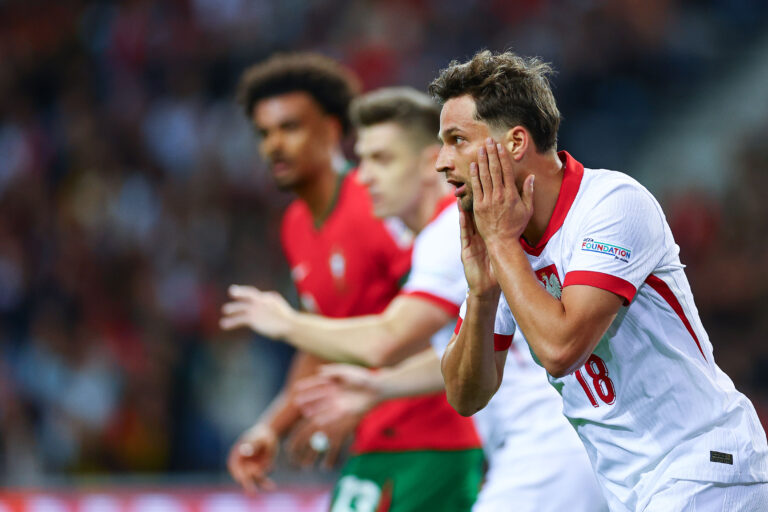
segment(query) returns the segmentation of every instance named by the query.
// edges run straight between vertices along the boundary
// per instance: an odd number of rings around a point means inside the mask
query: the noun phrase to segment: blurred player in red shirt
[[[282,224],[282,242],[304,310],[332,318],[381,313],[396,295],[410,265],[410,244],[403,239],[404,232],[375,219],[367,192],[346,169],[340,144],[349,127],[347,108],[357,88],[354,78],[338,64],[321,56],[309,54],[278,55],[247,70],[241,80],[239,95],[245,110],[261,136],[260,154],[269,162],[277,187],[295,192],[299,198],[289,206]],[[480,484],[482,455],[479,440],[470,421],[453,412],[442,394],[386,402],[365,416],[357,427],[353,453],[344,470],[345,477],[335,490],[331,511],[469,510]],[[244,433],[231,450],[228,465],[233,477],[249,491],[274,486],[267,476],[277,451],[278,443],[302,418],[291,397],[291,385],[299,379],[315,372],[322,360],[302,352],[297,352],[283,390],[254,426]],[[393,502],[393,494],[409,496]]]

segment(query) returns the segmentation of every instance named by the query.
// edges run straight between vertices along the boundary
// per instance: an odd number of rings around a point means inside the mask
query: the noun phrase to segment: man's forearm
[[[394,299],[382,314],[339,319],[299,313],[292,316],[289,329],[285,336],[286,341],[298,348],[333,361],[348,362],[375,367],[392,365],[429,347],[429,338],[451,319],[450,315],[438,306],[422,299],[405,296],[401,296]]]
[[[301,415],[299,408],[294,405],[290,399],[288,391],[282,390],[278,395],[274,397],[267,408],[258,419],[257,424],[266,425],[279,437],[284,436],[292,427]]]
[[[568,321],[563,303],[554,297],[544,288],[536,277],[520,243],[518,240],[507,240],[488,244],[489,252],[500,285],[517,323],[533,351],[550,374],[557,376],[571,372],[576,351],[583,351],[585,331],[579,332],[574,327],[573,323]]]
[[[366,366],[379,366],[390,356],[386,352],[396,334],[391,331],[382,315],[370,315],[352,318],[333,319],[306,313],[298,313],[292,320],[290,329],[284,338],[288,343],[299,349],[332,361],[360,364]]]
[[[312,355],[297,351],[293,358],[283,387],[276,397],[272,400],[267,408],[260,416],[257,423],[268,426],[279,437],[284,436],[301,417],[301,412],[298,406],[293,401],[293,387],[295,383],[304,378],[317,373],[318,367],[326,362]]]
[[[495,297],[482,298],[470,296],[467,301],[467,310],[459,332],[444,354],[442,361],[442,372],[444,377],[448,402],[461,414],[465,416],[472,415],[486,405],[498,388],[499,380],[496,365],[493,338],[493,329],[499,294],[494,294]]]
[[[381,371],[377,377],[377,384],[381,400],[433,393],[444,390],[444,383],[440,367],[440,361],[433,349],[429,348],[403,361],[395,366]]]

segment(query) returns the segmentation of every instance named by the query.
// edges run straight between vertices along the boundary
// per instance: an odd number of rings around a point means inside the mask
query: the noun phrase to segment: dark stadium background
[[[615,168],[636,176],[661,199],[681,250],[701,316],[713,342],[718,363],[754,402],[765,425],[768,419],[768,142],[768,4],[762,0],[526,0],[327,0],[137,0],[120,2],[60,0],[0,0],[0,486],[0,510],[116,510],[130,499],[157,510],[245,510],[225,472],[225,455],[234,438],[254,420],[279,387],[290,351],[243,333],[225,335],[217,329],[218,311],[229,283],[249,283],[293,294],[277,240],[277,223],[289,197],[276,191],[256,154],[256,140],[232,96],[240,71],[277,50],[313,50],[335,57],[359,73],[366,88],[406,83],[422,89],[452,59],[466,59],[481,47],[541,56],[556,66],[555,93],[564,116],[559,143],[588,166]],[[318,510],[333,473],[297,472],[281,461],[276,479],[287,493],[273,496],[274,510]],[[213,497],[196,493],[202,489],[221,491]]]

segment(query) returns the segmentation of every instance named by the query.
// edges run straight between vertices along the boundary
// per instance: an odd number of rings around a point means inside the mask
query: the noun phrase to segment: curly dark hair
[[[330,58],[314,53],[278,53],[266,60],[250,67],[243,72],[239,83],[237,95],[238,102],[243,106],[246,116],[250,118],[256,103],[263,99],[291,92],[300,91],[308,93],[316,102],[324,112],[339,119],[345,134],[350,130],[351,124],[348,115],[350,101],[361,91],[359,81],[350,71]]]
[[[440,108],[428,95],[411,87],[386,87],[361,95],[353,100],[350,107],[350,115],[353,125],[358,128],[370,126],[388,122],[396,123],[409,132],[411,141],[418,146],[425,146],[438,143],[437,134],[439,130]]]
[[[510,51],[495,54],[487,50],[476,53],[467,63],[452,61],[429,86],[429,93],[441,103],[453,98],[469,94],[475,101],[478,119],[496,128],[510,128],[520,124],[530,132],[537,150],[543,152],[556,148],[558,130],[561,119],[550,85],[548,77],[554,72],[551,66],[537,58],[524,58]]]

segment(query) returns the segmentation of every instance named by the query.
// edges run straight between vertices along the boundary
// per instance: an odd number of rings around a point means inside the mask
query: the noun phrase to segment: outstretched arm
[[[314,374],[323,361],[311,355],[299,352],[294,357],[284,386],[255,424],[244,432],[233,445],[230,451],[227,463],[230,474],[247,492],[253,493],[259,490],[271,490],[276,486],[268,476],[278,452],[280,440],[293,428],[301,416],[300,410],[295,403],[293,395],[293,387],[299,380]]]
[[[248,327],[261,334],[276,339],[280,339],[300,349],[332,361],[347,362],[377,367],[393,364],[428,347],[428,340],[433,334],[451,320],[451,316],[442,308],[422,298],[403,295],[396,297],[382,314],[340,319],[332,319],[293,310],[281,296],[274,292],[263,292],[255,288],[246,286],[231,286],[230,291],[231,301],[223,306],[222,328],[229,329]]]
[[[360,417],[384,400],[433,393],[444,389],[439,360],[435,352],[430,348],[405,360],[397,365],[379,370],[374,370],[346,364],[332,364],[321,367],[317,375],[312,376],[297,383],[296,403],[300,406],[304,415],[312,419],[319,425],[331,424],[352,417]]]

